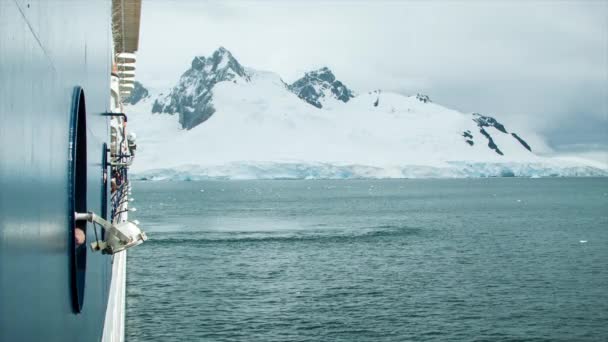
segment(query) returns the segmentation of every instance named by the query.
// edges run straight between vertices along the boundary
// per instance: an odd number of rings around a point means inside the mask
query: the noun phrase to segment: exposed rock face
[[[416,99],[424,103],[427,103],[432,102],[429,97],[430,96],[426,95],[418,93],[416,96]]]
[[[477,125],[480,129],[480,132],[487,138],[488,142],[488,147],[495,151],[498,155],[503,155],[503,153],[497,145],[489,132],[484,128],[488,128],[492,127],[505,134],[509,134],[507,130],[504,125],[500,123],[494,118],[489,116],[485,116],[478,113],[473,113],[473,121],[477,123]],[[511,136],[516,139],[519,143],[529,151],[532,151],[531,148],[527,142],[521,138],[515,133],[510,133]],[[473,145],[473,138],[469,130],[462,135],[466,138],[469,145]],[[467,135],[471,135],[470,137]]]
[[[515,133],[511,133],[511,135],[519,141],[524,147],[530,151],[532,151],[532,150],[528,143],[520,137]]]
[[[487,127],[493,127],[504,133],[508,133],[507,132],[504,126],[495,119],[492,117],[488,116],[484,116],[478,113],[472,113],[473,117],[474,117],[473,121],[477,123],[480,128]]]
[[[135,81],[134,84],[134,88],[128,98],[123,99],[123,103],[133,105],[137,104],[140,101],[144,99],[149,97],[149,94],[147,89],[139,82]]]
[[[471,146],[473,146],[474,145],[473,136],[470,130],[465,130],[462,135],[465,139],[466,143],[467,143]]]
[[[242,82],[248,82],[250,77],[242,66],[232,55],[229,51],[221,47],[209,57],[199,56],[194,58],[189,69],[182,75],[178,83],[169,94],[156,100],[152,109],[153,113],[179,114],[179,121],[183,128],[190,129],[207,120],[215,111],[212,102],[213,97],[212,90],[217,83],[223,81]]]
[[[480,131],[488,140],[488,147],[496,152],[496,153],[500,155],[504,155],[503,153],[498,147],[495,143],[491,135],[483,128],[481,128]]]
[[[326,66],[320,69],[308,72],[301,78],[287,87],[299,97],[310,104],[318,108],[323,108],[322,99],[329,97],[333,97],[342,102],[347,102],[355,96],[352,91],[336,78],[334,74]]]

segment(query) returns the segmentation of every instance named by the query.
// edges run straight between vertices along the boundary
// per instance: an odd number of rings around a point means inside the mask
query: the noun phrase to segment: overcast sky
[[[608,1],[508,1],[504,2],[452,1],[409,2],[405,1],[188,1],[144,0],[137,77],[147,86],[159,88],[173,86],[195,55],[208,55],[220,46],[227,47],[244,66],[277,72],[288,83],[309,70],[329,66],[339,79],[357,92],[380,89],[409,94],[423,92],[437,103],[466,112],[482,112],[521,125],[527,125],[543,134],[554,148],[565,150],[581,145],[585,148],[608,148]]]

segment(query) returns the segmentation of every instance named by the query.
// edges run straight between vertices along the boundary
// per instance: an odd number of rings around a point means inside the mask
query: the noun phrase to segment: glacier
[[[187,165],[174,168],[148,170],[136,173],[132,176],[135,180],[152,181],[164,181],[235,180],[266,180],[279,179],[308,180],[331,179],[391,179],[406,178],[410,179],[439,178],[477,178],[500,177],[527,177],[531,178],[550,177],[603,177],[608,176],[608,170],[590,166],[572,165],[562,165],[547,163],[483,163],[453,162],[443,167],[438,167],[418,165],[383,167],[364,165],[340,165],[324,163],[313,163],[235,162],[222,165],[207,166],[193,165]]]

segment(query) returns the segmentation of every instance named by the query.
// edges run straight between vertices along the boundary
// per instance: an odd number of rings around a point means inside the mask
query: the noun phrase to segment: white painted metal
[[[126,280],[127,252],[125,251],[113,255],[112,278],[109,294],[103,333],[102,342],[123,342],[125,337],[125,328],[124,326],[125,318]]]

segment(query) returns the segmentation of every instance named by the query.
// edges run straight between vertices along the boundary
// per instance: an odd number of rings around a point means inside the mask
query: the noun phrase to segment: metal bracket
[[[76,212],[74,217],[76,221],[83,221],[94,222],[100,225],[107,231],[106,238],[104,241],[96,241],[91,244],[91,248],[95,251],[101,250],[103,253],[112,254],[119,252],[131,247],[137,246],[147,240],[145,232],[140,229],[135,222],[125,221],[115,225],[111,223],[91,212],[85,213],[78,213]]]
[[[124,113],[117,112],[119,113],[111,112],[105,112],[100,114],[103,116],[107,116],[116,117],[118,116],[123,117],[125,122],[127,122],[127,115]]]
[[[113,233],[118,236],[121,240],[126,241],[131,241],[132,239],[115,228],[115,226],[111,223],[91,212],[87,213],[75,213],[75,221],[83,221],[94,222],[99,224],[106,230],[111,233]]]

